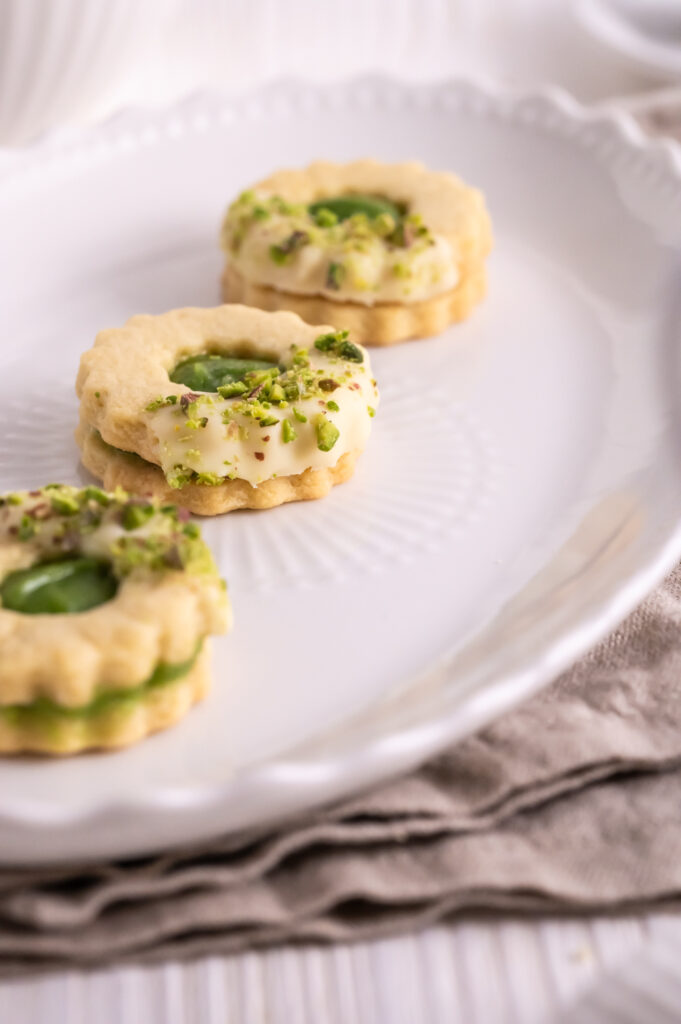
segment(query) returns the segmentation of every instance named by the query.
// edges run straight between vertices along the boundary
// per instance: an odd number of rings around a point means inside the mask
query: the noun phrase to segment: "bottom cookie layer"
[[[202,648],[186,672],[177,677],[153,681],[131,691],[113,692],[80,713],[78,709],[60,709],[47,702],[40,706],[0,708],[0,754],[38,753],[52,755],[67,755],[95,749],[109,750],[128,746],[179,721],[195,703],[204,697],[210,687],[210,643],[204,640]]]
[[[338,302],[319,296],[309,296],[279,291],[269,286],[259,285],[248,281],[228,263],[221,278],[222,295],[224,302],[241,303],[268,311],[288,310],[297,314],[310,324],[328,324],[340,329],[348,329],[352,340],[367,345],[384,346],[416,338],[433,336],[442,332],[451,324],[466,319],[486,294],[486,272],[483,264],[464,273],[460,282],[453,290],[424,301],[408,304],[389,303],[367,306],[351,302]]]
[[[327,469],[307,470],[299,474],[271,479],[255,487],[243,480],[233,480],[214,486],[190,483],[178,489],[171,488],[160,468],[131,453],[123,452],[105,443],[97,432],[87,424],[80,422],[75,437],[80,448],[83,465],[103,482],[105,489],[113,491],[117,485],[137,495],[151,495],[184,507],[197,515],[215,515],[238,509],[265,509],[292,501],[317,499],[326,496],[333,486],[349,479],[353,474],[359,451],[346,452],[336,465]]]

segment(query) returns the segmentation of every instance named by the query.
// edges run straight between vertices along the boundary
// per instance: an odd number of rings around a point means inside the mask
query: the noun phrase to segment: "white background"
[[[637,90],[648,84],[643,76],[609,54],[581,28],[571,0],[176,0],[4,0],[0,7],[0,143],[17,144],[55,126],[79,124],[105,116],[126,104],[165,104],[201,87],[241,91],[283,75],[327,81],[374,70],[412,79],[437,78],[461,74],[489,75],[519,86],[556,81],[587,102]]]

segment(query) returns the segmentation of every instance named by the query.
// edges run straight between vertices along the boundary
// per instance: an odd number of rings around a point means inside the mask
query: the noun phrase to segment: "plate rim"
[[[64,852],[32,860],[7,856],[1,833],[19,830],[48,839],[46,833],[63,833],[73,828],[96,829],[105,821],[127,816],[202,814],[247,799],[276,783],[282,813],[264,815],[260,821],[192,836],[192,842],[248,828],[270,829],[285,819],[347,796],[413,768],[537,692],[619,624],[681,559],[681,518],[674,528],[660,540],[653,555],[600,603],[599,611],[556,635],[511,673],[499,678],[481,694],[474,692],[463,697],[445,714],[439,713],[435,720],[406,726],[386,736],[374,737],[359,749],[351,741],[341,754],[310,760],[293,749],[245,769],[243,779],[237,774],[222,780],[220,785],[159,789],[147,794],[131,794],[124,800],[83,800],[74,808],[50,806],[27,798],[2,798],[0,805],[0,864],[84,861],[83,856]],[[51,133],[22,150],[16,159],[0,165],[0,189],[16,179],[25,180],[27,172],[48,175],[61,160],[67,163],[89,152],[105,157],[133,144],[148,144],[181,131],[183,122],[199,132],[210,126],[208,112],[238,118],[250,104],[257,106],[277,100],[290,104],[304,97],[378,91],[408,93],[418,102],[430,102],[437,96],[467,97],[488,104],[507,105],[515,114],[523,107],[547,110],[585,130],[614,137],[621,146],[647,156],[681,183],[681,147],[670,139],[647,136],[631,115],[619,110],[585,107],[560,87],[510,90],[486,80],[456,77],[423,84],[385,75],[365,75],[326,85],[287,77],[237,96],[204,90],[162,109],[130,107],[89,128],[72,133]],[[97,853],[86,860],[101,860],[111,856],[133,856],[179,845],[153,841],[126,847],[126,852]],[[353,730],[354,715],[330,732]]]

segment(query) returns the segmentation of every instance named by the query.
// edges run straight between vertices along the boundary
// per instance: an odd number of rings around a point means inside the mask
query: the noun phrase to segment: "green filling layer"
[[[109,563],[92,558],[78,557],[42,563],[10,573],[1,583],[0,592],[2,607],[25,614],[58,614],[83,612],[103,604],[115,596],[118,588],[118,582]]]
[[[103,439],[101,435],[98,431],[93,431],[96,435],[98,442],[102,445],[104,449],[119,456],[125,457],[126,461],[135,464],[145,466],[152,466],[156,469],[161,469],[156,465],[146,460],[136,453],[124,450],[111,445]]]
[[[343,221],[357,214],[363,214],[372,220],[383,214],[389,214],[397,224],[404,212],[394,203],[384,197],[355,194],[351,194],[325,198],[310,204],[308,208],[314,218],[324,220],[323,211],[329,211],[339,221]]]
[[[218,388],[243,380],[247,374],[263,370],[277,369],[277,364],[270,361],[227,356],[219,354],[204,353],[181,360],[169,375],[171,381],[185,386],[196,392],[218,393]]]
[[[202,640],[190,658],[182,663],[168,664],[161,662],[146,681],[137,686],[120,690],[103,691],[89,703],[78,707],[65,707],[47,698],[41,697],[27,705],[11,705],[0,708],[0,712],[9,723],[19,728],[42,726],[57,725],[67,720],[80,720],[97,716],[107,712],[124,710],[133,706],[152,690],[176,681],[187,675],[196,663],[202,644]]]

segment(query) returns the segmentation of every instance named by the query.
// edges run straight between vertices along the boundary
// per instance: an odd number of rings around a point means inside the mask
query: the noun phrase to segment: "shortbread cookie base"
[[[486,294],[486,273],[484,265],[465,274],[457,286],[450,291],[422,302],[407,304],[388,303],[366,306],[350,302],[338,302],[319,296],[310,296],[284,292],[248,281],[228,262],[222,277],[222,296],[225,302],[241,303],[268,311],[288,310],[297,314],[308,323],[328,323],[339,329],[348,329],[354,339],[365,345],[385,346],[412,339],[429,337],[441,333],[451,324],[465,320]]]
[[[331,451],[308,447],[310,422],[290,444],[283,445],[279,436],[274,439],[270,450],[286,449],[286,461],[269,455],[267,463],[254,451],[262,437],[249,419],[242,449],[236,445],[242,470],[240,478],[212,488],[204,485],[173,490],[147,484],[146,493],[159,494],[207,516],[232,509],[273,507],[287,501],[324,496],[332,484],[347,478],[351,453],[364,449],[370,430],[370,412],[379,402],[367,352],[363,352],[362,364],[341,360],[334,366],[333,357],[314,347],[318,335],[333,332],[333,325],[311,325],[287,310],[273,313],[242,305],[223,305],[212,309],[184,308],[156,316],[134,316],[120,329],[100,331],[92,349],[82,355],[76,387],[81,402],[80,419],[98,431],[106,443],[123,452],[135,453],[152,466],[161,466],[165,452],[156,419],[163,411],[148,409],[161,397],[176,396],[180,407],[188,388],[170,381],[169,375],[179,360],[211,350],[273,360],[289,366],[297,348],[309,349],[316,359],[348,377],[335,397],[342,409],[350,392],[354,412]],[[135,482],[140,474],[127,472],[130,490],[145,493]],[[210,469],[218,477],[223,469],[222,461]],[[349,456],[339,468],[338,462],[345,453]],[[227,410],[239,400],[226,401]],[[314,416],[320,413],[315,399]],[[182,465],[173,455],[171,462]],[[314,475],[305,471],[314,467]]]
[[[82,715],[67,714],[63,716],[58,713],[32,717],[29,712],[24,717],[0,710],[0,754],[23,754],[67,755],[95,749],[108,750],[129,746],[158,731],[168,728],[183,718],[194,704],[205,696],[210,686],[210,642],[205,641],[194,665],[184,677],[149,688],[145,693],[127,697],[124,692],[114,701],[101,710]]]
[[[265,509],[293,501],[318,499],[326,496],[333,486],[346,481],[352,476],[360,452],[356,450],[345,453],[333,467],[313,470],[307,469],[303,473],[268,480],[255,487],[243,480],[232,480],[213,486],[190,483],[178,489],[171,488],[160,468],[135,456],[117,451],[104,443],[96,431],[82,421],[76,431],[75,438],[80,448],[83,465],[103,482],[105,488],[112,491],[117,485],[138,495],[153,496],[181,506],[198,515],[211,516],[239,509]]]

